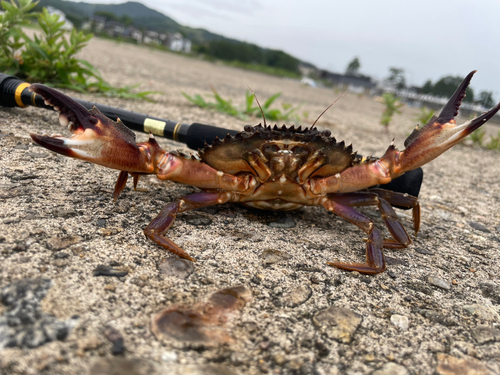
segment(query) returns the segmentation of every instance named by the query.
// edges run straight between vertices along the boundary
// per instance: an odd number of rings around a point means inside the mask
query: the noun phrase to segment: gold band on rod
[[[15,92],[15,99],[16,103],[18,106],[23,108],[27,106],[22,102],[21,95],[24,89],[30,86],[30,84],[25,82],[18,85]]]
[[[178,134],[182,124],[180,122],[176,124],[174,128],[172,136],[174,141],[178,141]]]

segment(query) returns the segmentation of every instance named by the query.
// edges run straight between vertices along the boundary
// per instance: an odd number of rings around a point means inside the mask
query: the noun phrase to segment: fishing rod
[[[95,106],[105,115],[115,121],[119,118],[130,129],[163,137],[186,144],[191,149],[196,150],[201,149],[207,144],[211,144],[217,137],[222,139],[229,134],[233,136],[239,132],[237,131],[200,123],[186,124],[179,122],[147,115],[80,99],[71,98],[90,110]],[[29,90],[30,84],[21,80],[17,77],[0,73],[0,107],[22,107],[33,106],[46,109],[55,110],[52,106],[45,104],[43,97]],[[386,189],[418,197],[424,173],[420,167],[404,174],[382,187]]]

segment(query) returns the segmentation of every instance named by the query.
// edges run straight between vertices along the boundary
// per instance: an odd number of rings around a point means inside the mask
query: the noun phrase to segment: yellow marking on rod
[[[36,95],[38,95],[34,92],[32,92],[31,95],[31,102],[33,106],[37,106],[36,103]]]
[[[23,108],[27,106],[22,102],[21,95],[24,89],[30,86],[30,84],[25,82],[18,85],[15,92],[15,100],[18,106]]]
[[[178,133],[180,130],[181,124],[180,122],[176,124],[173,131],[173,139],[174,141],[178,141]]]
[[[145,133],[146,132],[150,132],[153,134],[164,137],[164,128],[166,124],[166,122],[158,120],[147,118],[146,117],[143,124]]]

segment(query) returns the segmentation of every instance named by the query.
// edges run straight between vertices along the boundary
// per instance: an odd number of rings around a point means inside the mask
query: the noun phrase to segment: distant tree
[[[118,17],[113,13],[108,11],[97,11],[93,13],[95,14],[93,15],[98,16],[106,18],[106,20],[113,21],[119,21]]]
[[[456,76],[445,76],[436,82],[436,83],[433,87],[432,94],[438,96],[451,97],[455,91],[462,82],[464,77]],[[466,96],[464,100],[466,102],[474,102],[474,95],[473,90],[470,86],[467,90]]]
[[[130,26],[134,24],[134,21],[130,16],[126,15],[122,15],[118,20],[126,26]]]
[[[431,80],[426,81],[426,82],[422,88],[422,93],[437,96],[447,97],[448,98],[452,96],[455,91],[462,82],[464,77],[456,76],[444,76],[434,84],[432,84]],[[470,86],[467,90],[466,96],[464,100],[466,102],[474,102],[474,94],[473,90]]]
[[[348,75],[356,76],[359,75],[359,70],[361,66],[360,62],[358,57],[355,57],[347,66],[345,74]]]
[[[433,85],[431,80],[427,80],[423,86],[422,87],[422,93],[425,94],[431,94],[433,89]]]
[[[406,82],[404,74],[404,69],[401,68],[391,67],[389,69],[389,77],[387,78],[387,82],[392,86],[398,89],[399,90],[404,89],[406,86]]]
[[[489,91],[482,91],[479,95],[479,97],[476,102],[479,104],[480,104],[487,108],[493,107],[495,105],[495,101],[493,99],[493,93]]]

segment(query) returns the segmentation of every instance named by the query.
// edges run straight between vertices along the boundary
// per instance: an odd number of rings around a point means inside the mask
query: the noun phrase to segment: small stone
[[[409,327],[409,321],[407,317],[402,315],[395,314],[391,316],[390,320],[393,325],[401,329],[402,330],[407,330]]]
[[[247,361],[247,357],[244,353],[240,352],[233,352],[232,354],[231,352],[230,360],[231,364],[235,366],[240,366],[243,364]]]
[[[54,253],[53,257],[56,259],[65,259],[69,258],[70,254],[69,254],[65,252],[57,252],[55,253]]]
[[[112,374],[131,375],[162,375],[166,373],[166,369],[162,367],[159,363],[147,359],[133,358],[126,358],[115,357],[111,358],[100,358],[93,363],[88,373],[92,375],[108,375]],[[177,375],[177,372],[170,371],[170,375]]]
[[[114,284],[109,284],[105,285],[104,289],[108,291],[115,292],[116,288],[116,285]]]
[[[104,227],[106,224],[106,220],[101,218],[102,219],[98,219],[96,222],[96,225],[99,227]]]
[[[408,370],[404,366],[397,364],[393,362],[387,362],[379,369],[373,372],[372,375],[407,375],[409,374]]]
[[[472,335],[479,345],[482,345],[486,343],[491,342],[500,341],[500,331],[499,329],[491,328],[487,326],[480,326],[482,325],[478,326],[472,330]]]
[[[307,285],[301,285],[295,289],[290,293],[284,296],[281,301],[284,306],[289,307],[295,307],[300,305],[304,303],[311,297],[312,293],[312,289]]]
[[[467,221],[467,222],[473,229],[481,231],[486,233],[490,233],[490,230],[488,229],[482,224],[472,221]]]
[[[179,278],[180,279],[187,279],[194,271],[194,267],[192,262],[188,260],[179,258],[175,258],[167,258],[164,262],[160,264],[159,269],[160,273],[166,276]]]
[[[178,357],[178,356],[175,351],[164,351],[161,356],[162,361],[167,362],[173,362],[177,361]]]
[[[70,262],[68,259],[57,259],[54,261],[54,265],[57,267],[63,268],[64,267],[71,263]]]
[[[107,326],[104,331],[104,335],[113,345],[111,349],[112,356],[113,355],[120,355],[124,353],[125,352],[124,339],[120,332],[118,330],[111,326]]]
[[[489,298],[492,302],[496,304],[500,304],[500,288],[494,284],[488,283],[483,283],[479,285],[482,292],[483,296]]]
[[[212,224],[212,220],[208,217],[199,215],[191,215],[186,217],[185,216],[185,221],[190,224],[192,225],[201,226],[207,226]]]
[[[83,238],[79,236],[67,236],[63,237],[51,237],[51,238],[47,240],[47,246],[50,250],[54,251],[58,251],[80,242],[84,239]]]
[[[282,353],[278,353],[274,355],[273,359],[275,363],[279,366],[283,366],[286,362],[286,357]]]
[[[18,243],[11,249],[15,252],[23,252],[27,250],[28,248],[28,247],[25,242],[21,242],[19,243]]]
[[[263,265],[267,266],[273,264],[286,260],[290,258],[290,255],[284,252],[278,250],[272,249],[269,249],[265,250],[261,253],[260,257],[262,261]]]
[[[77,215],[77,212],[72,208],[68,208],[70,209],[57,209],[53,212],[56,217],[67,218],[69,218]]]
[[[428,282],[432,285],[440,288],[446,290],[450,290],[451,288],[450,284],[449,284],[441,279],[431,276],[429,277],[428,278]]]
[[[313,318],[313,322],[320,332],[330,338],[346,344],[351,342],[354,334],[362,321],[362,316],[346,308],[332,306],[327,309],[319,311]]]
[[[191,306],[174,306],[161,311],[152,317],[151,330],[157,339],[167,338],[174,339],[183,342],[202,343],[205,345],[215,345],[219,343],[230,343],[234,341],[229,332],[224,327],[225,323],[238,316],[240,312],[245,305],[251,298],[251,292],[245,286],[237,286],[221,290],[211,295],[207,302],[201,302]]]
[[[467,305],[463,306],[463,309],[472,315],[482,320],[496,322],[500,320],[500,317],[496,310],[493,306],[489,306],[481,304],[473,304],[471,305]]]
[[[134,278],[130,280],[130,284],[131,283],[138,286],[142,288],[143,287],[147,285],[147,281],[143,280],[140,278]]]
[[[418,247],[414,250],[417,252],[421,254],[428,255],[434,255],[434,253],[423,248],[419,247]]]
[[[286,218],[282,218],[277,221],[271,222],[268,225],[271,227],[276,228],[287,229],[294,228],[296,225],[296,223],[291,219],[287,217]]]
[[[103,265],[100,265],[95,268],[93,272],[93,276],[107,276],[122,277],[127,275],[128,271],[121,270],[111,267]]]
[[[438,353],[437,356],[438,364],[435,371],[436,375],[455,375],[459,374],[470,375],[474,375],[491,374],[491,371],[479,361],[475,359],[471,358],[463,358],[465,359],[458,358],[442,353]]]

